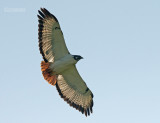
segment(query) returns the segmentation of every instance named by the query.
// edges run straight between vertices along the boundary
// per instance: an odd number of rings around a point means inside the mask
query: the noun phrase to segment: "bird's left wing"
[[[69,54],[69,52],[66,46],[64,39],[63,34],[60,27],[59,23],[56,17],[50,13],[47,9],[43,8],[40,9],[42,10],[37,12],[39,12],[38,19],[39,17],[39,46],[40,52],[42,55],[45,62],[54,62],[54,61],[59,59],[63,57],[68,54]]]
[[[74,64],[71,68],[61,73],[63,74],[59,75],[58,76],[56,86],[56,87],[58,91],[60,96],[71,106],[75,108],[83,113],[85,113],[86,116],[91,114],[89,113],[91,112],[92,114],[93,100],[93,95],[89,88],[88,88],[86,84],[81,77],[78,72]]]

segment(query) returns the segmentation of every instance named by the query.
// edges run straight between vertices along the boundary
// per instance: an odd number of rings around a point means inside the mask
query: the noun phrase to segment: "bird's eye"
[[[60,29],[59,27],[55,27],[55,30]]]

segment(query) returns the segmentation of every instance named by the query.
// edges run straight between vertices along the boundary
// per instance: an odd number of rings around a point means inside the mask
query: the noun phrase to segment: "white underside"
[[[77,63],[76,59],[75,61],[72,55],[69,54],[64,57],[58,60],[51,64],[50,69],[52,69],[54,75],[55,74],[59,74],[64,71],[68,69],[73,65]]]

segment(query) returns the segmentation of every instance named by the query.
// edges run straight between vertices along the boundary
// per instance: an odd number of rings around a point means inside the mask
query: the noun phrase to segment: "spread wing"
[[[58,91],[60,96],[71,106],[75,108],[83,113],[85,113],[86,117],[88,115],[90,115],[90,111],[92,114],[93,100],[93,95],[92,93],[83,80],[79,74],[74,64],[71,68],[63,72],[61,76],[60,74],[57,79],[56,87]]]
[[[63,34],[61,30],[60,26],[56,17],[49,12],[49,11],[44,8],[41,8],[41,11],[37,11],[39,12],[38,19],[39,17],[39,46],[40,52],[42,55],[45,62],[53,62],[58,59],[65,56],[67,54],[69,54],[69,52],[66,46],[64,39]]]

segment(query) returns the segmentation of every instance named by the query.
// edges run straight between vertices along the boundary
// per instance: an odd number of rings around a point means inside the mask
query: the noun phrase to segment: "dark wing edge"
[[[50,18],[54,18],[55,21],[58,22],[57,18],[53,15],[46,9],[44,8],[40,8],[42,9],[38,10],[39,15],[37,15],[39,19],[38,22],[39,20],[38,29],[39,27],[38,32],[39,46],[40,53],[41,53],[43,58],[45,62],[49,62],[48,61],[45,57],[45,55],[42,48],[42,36],[44,24],[44,19]]]
[[[94,105],[93,101],[93,97],[94,97],[92,93],[91,94],[92,100],[90,104],[90,107],[85,108],[80,105],[76,104],[75,103],[70,101],[70,99],[63,95],[60,88],[58,84],[58,81],[56,84],[56,88],[60,96],[60,97],[64,99],[64,101],[66,101],[69,105],[77,110],[79,110],[82,114],[86,113],[85,114],[86,117],[90,115],[90,113],[93,113],[93,108],[92,110],[93,107],[93,103]],[[88,91],[88,88],[87,89]]]

